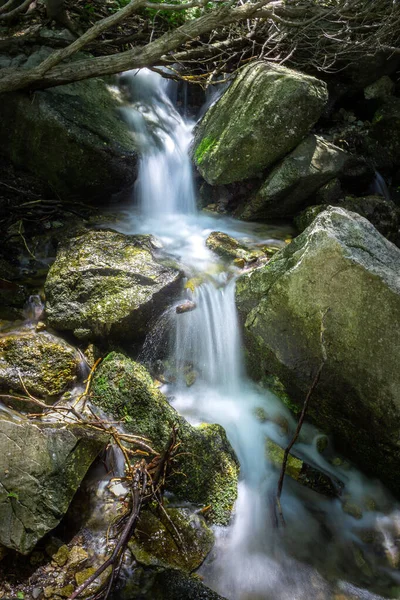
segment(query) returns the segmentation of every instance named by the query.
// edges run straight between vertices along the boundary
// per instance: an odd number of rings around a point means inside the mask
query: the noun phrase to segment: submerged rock
[[[164,266],[154,258],[151,236],[128,236],[111,231],[96,230],[70,239],[59,248],[56,260],[50,269],[45,284],[47,318],[50,324],[60,330],[71,330],[78,338],[92,340],[105,338],[137,340],[144,337],[149,319],[158,316],[179,289],[181,275],[179,271],[173,268]]]
[[[174,425],[178,426],[178,436],[181,443],[178,453],[174,461],[174,471],[167,483],[167,488],[180,498],[200,505],[211,506],[207,516],[212,523],[227,524],[237,495],[237,484],[239,468],[235,454],[228,441],[224,429],[218,424],[203,424],[198,427],[194,427],[178,414],[165,397],[156,387],[146,369],[141,365],[120,354],[113,352],[101,363],[94,375],[91,389],[93,402],[104,410],[118,419],[125,419],[125,426],[128,431],[148,438],[152,447],[160,453],[167,443]]]
[[[31,330],[21,330],[16,332],[0,335],[0,389],[11,390],[25,394],[24,387],[33,395],[50,402],[69,388],[75,383],[79,374],[81,361],[79,353],[62,339],[45,332],[37,333]]]
[[[208,248],[223,258],[232,260],[237,259],[246,262],[254,262],[260,257],[265,255],[263,251],[259,249],[253,249],[239,242],[239,241],[223,232],[215,231],[210,234],[206,240],[206,244]]]
[[[34,424],[26,419],[12,420],[0,414],[0,544],[24,554],[28,554],[42,537],[58,525],[88,469],[108,440],[107,436],[78,425],[50,424]]]
[[[166,508],[167,517],[161,513],[159,517],[149,510],[145,510],[141,512],[135,532],[129,543],[129,547],[136,560],[140,563],[149,566],[161,566],[181,569],[184,571],[191,572],[199,568],[212,548],[214,541],[214,535],[205,523],[204,519],[195,514],[191,514],[188,509],[172,508]]]
[[[279,164],[272,171],[257,193],[241,207],[236,211],[236,215],[241,218],[247,220],[292,217],[304,206],[305,201],[330,180],[340,175],[350,158],[349,154],[318,136],[309,135],[300,145]]]
[[[86,202],[96,200],[108,200],[112,194],[133,185],[136,175],[136,143],[117,113],[115,99],[104,81],[100,79],[92,79],[29,94],[21,92],[3,94],[0,109],[0,120],[1,154],[17,166],[22,166],[41,179],[62,198],[82,198]]]
[[[206,181],[211,184],[226,184],[254,177],[295,148],[316,122],[320,116],[328,97],[326,84],[318,79],[290,69],[265,62],[253,62],[240,70],[235,80],[223,95],[206,113],[195,132],[193,157],[195,164]]]
[[[378,476],[396,493],[400,493],[400,484],[396,469],[399,459],[398,432],[400,425],[400,372],[395,367],[400,351],[400,332],[392,325],[400,320],[400,250],[388,241],[364,218],[339,208],[330,207],[315,219],[311,225],[287,247],[275,255],[268,264],[240,277],[237,283],[237,304],[245,329],[246,342],[254,373],[258,368],[258,376],[268,373],[278,376],[294,401],[301,405],[323,360],[322,332],[327,359],[308,411],[310,418],[324,430],[333,433],[335,442],[349,458],[353,458],[366,472]]]

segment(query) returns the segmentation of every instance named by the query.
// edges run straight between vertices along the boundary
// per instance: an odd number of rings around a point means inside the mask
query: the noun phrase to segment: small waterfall
[[[146,217],[162,217],[162,215],[191,214],[195,213],[195,197],[191,163],[188,152],[191,137],[192,123],[185,121],[175,108],[167,94],[168,81],[147,69],[142,69],[124,73],[121,79],[121,83],[129,93],[130,105],[122,109],[127,123],[134,132],[140,146],[139,174],[135,186],[135,196],[142,215]]]

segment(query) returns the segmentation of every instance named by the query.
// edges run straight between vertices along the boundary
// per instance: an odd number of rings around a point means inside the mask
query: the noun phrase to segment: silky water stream
[[[398,506],[378,482],[369,480],[336,454],[330,443],[322,456],[316,448],[322,434],[306,423],[293,453],[339,483],[340,495],[330,499],[286,477],[282,499],[286,527],[277,526],[274,506],[278,473],[267,454],[266,439],[285,447],[295,428],[295,422],[286,407],[271,392],[252,383],[246,375],[238,320],[235,307],[235,280],[240,270],[225,264],[206,247],[205,240],[212,230],[222,231],[250,244],[271,243],[283,246],[288,228],[242,223],[226,217],[211,216],[197,212],[191,166],[188,152],[193,124],[183,119],[168,96],[168,82],[159,75],[144,69],[122,75],[121,85],[129,101],[122,110],[126,121],[141,146],[140,168],[134,195],[134,206],[117,228],[127,233],[151,233],[159,240],[164,252],[178,262],[195,285],[186,286],[184,298],[196,301],[197,309],[179,315],[172,306],[147,338],[143,354],[146,360],[156,358],[163,326],[170,334],[168,363],[179,375],[165,390],[175,408],[192,423],[217,422],[224,427],[240,461],[241,473],[238,498],[230,527],[216,529],[216,546],[200,572],[206,584],[230,600],[289,600],[400,597],[399,547],[400,517]],[[183,374],[188,367],[197,375],[196,381],[189,388]]]

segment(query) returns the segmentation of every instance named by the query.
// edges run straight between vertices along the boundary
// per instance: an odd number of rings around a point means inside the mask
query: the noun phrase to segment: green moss
[[[201,164],[205,157],[206,153],[210,152],[217,144],[216,140],[211,137],[205,136],[198,145],[195,151],[195,158],[198,164]]]

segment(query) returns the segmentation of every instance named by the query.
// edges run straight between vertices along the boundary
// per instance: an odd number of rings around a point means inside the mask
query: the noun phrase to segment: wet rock
[[[204,585],[198,577],[194,576],[190,576],[178,570],[172,569],[167,569],[156,574],[154,583],[151,589],[149,599],[154,600],[227,600]]]
[[[151,377],[144,367],[122,355],[113,352],[107,356],[96,370],[91,387],[93,402],[118,419],[125,419],[125,427],[130,432],[147,437],[156,451],[162,451],[169,438],[173,425],[178,425],[178,435],[181,442],[179,453],[175,460],[174,469],[176,473],[169,477],[168,488],[180,498],[200,505],[211,506],[208,517],[212,523],[225,524],[229,521],[232,508],[237,495],[237,482],[239,469],[236,457],[227,439],[223,428],[215,424],[203,424],[198,427],[193,427],[171,407],[166,398],[155,386]]]
[[[206,244],[208,248],[223,258],[232,260],[235,259],[243,260],[245,262],[255,262],[259,257],[263,257],[264,253],[259,249],[253,249],[241,243],[234,238],[222,232],[215,231],[210,234],[206,240]]]
[[[326,83],[296,71],[264,62],[253,62],[240,70],[233,83],[218,101],[209,109],[196,129],[193,148],[194,161],[203,178],[210,184],[225,184],[252,178],[280,159],[297,146],[304,136],[306,136],[321,114],[328,97]]]
[[[290,217],[295,215],[304,205],[307,199],[311,197],[319,188],[342,173],[350,155],[322,138],[314,135],[309,135],[296,149],[274,168],[256,194],[236,211],[236,215],[242,219],[247,220]]]
[[[195,514],[191,514],[188,509],[169,508],[165,510],[169,518],[162,514],[158,517],[149,510],[142,511],[134,534],[129,543],[129,547],[136,560],[140,563],[149,566],[159,566],[177,568],[190,572],[196,570],[203,562],[213,546],[214,538],[212,531],[206,525],[204,519]]]
[[[84,597],[92,596],[98,593],[102,590],[109,578],[111,574],[112,567],[110,566],[102,573],[80,594]],[[75,575],[75,579],[77,586],[81,585],[95,573],[99,565],[98,566],[94,566],[78,571]]]
[[[368,219],[381,234],[394,243],[399,244],[400,239],[399,235],[400,215],[400,211],[394,202],[377,195],[371,195],[363,197],[355,197],[347,196],[342,200],[338,202],[334,202],[332,206],[338,206],[356,213]],[[327,208],[327,205],[318,205],[308,207],[296,217],[295,223],[300,232],[304,231],[321,212]]]
[[[195,302],[189,300],[184,303],[176,307],[176,313],[180,314],[188,312],[195,310],[197,306]]]
[[[25,394],[24,387],[32,394],[46,400],[50,403],[74,384],[79,374],[81,359],[79,353],[62,339],[45,332],[36,333],[31,330],[21,330],[17,332],[0,335],[0,387],[4,390],[11,390]]]
[[[67,563],[69,555],[69,551],[68,546],[64,545],[58,549],[58,550],[52,557],[52,559],[57,565],[61,567],[65,565]]]
[[[43,181],[62,198],[74,199],[83,198],[85,202],[108,200],[112,194],[132,185],[135,181],[137,156],[135,141],[118,115],[116,100],[102,79],[92,79],[29,94],[17,91],[3,96],[0,110],[0,136],[2,141],[0,153],[17,166],[22,166]]]
[[[364,218],[340,208],[330,207],[315,219],[307,229],[283,250],[276,254],[268,264],[238,278],[236,295],[238,308],[245,328],[246,342],[255,374],[257,364],[260,377],[264,373],[276,375],[283,382],[292,400],[301,406],[322,361],[321,332],[322,326],[327,359],[307,414],[323,431],[333,434],[335,443],[345,455],[354,460],[367,472],[380,478],[396,493],[400,493],[399,479],[396,474],[400,453],[398,445],[398,430],[400,426],[400,374],[392,366],[400,351],[400,333],[393,325],[400,317],[400,284],[398,276],[400,265],[400,250],[390,243]]]
[[[107,437],[77,425],[47,424],[34,424],[24,419],[14,421],[1,416],[0,421],[0,544],[24,554],[28,554],[42,537],[58,525],[88,469],[101,450],[107,443]]]
[[[47,318],[50,324],[60,330],[71,330],[78,338],[92,340],[107,338],[122,340],[136,340],[144,338],[149,320],[159,315],[177,292],[180,287],[180,272],[173,268],[164,266],[153,257],[152,236],[127,236],[111,231],[98,231],[89,232],[71,239],[60,247],[56,260],[49,272],[45,285]]]

